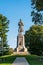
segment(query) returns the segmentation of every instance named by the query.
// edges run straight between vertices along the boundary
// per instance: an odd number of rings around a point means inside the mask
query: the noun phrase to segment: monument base
[[[20,22],[18,24],[19,28],[18,31],[17,42],[17,48],[16,46],[15,51],[18,55],[19,53],[22,54],[27,54],[28,52],[27,48],[25,46],[25,38],[23,34],[23,26],[24,26],[20,18]]]
[[[19,47],[17,48],[17,52],[27,52],[27,48]]]
[[[30,54],[27,49],[28,48],[22,48],[20,51],[20,48],[14,48],[16,49],[13,54],[16,55],[30,55]]]
[[[13,52],[14,55],[30,55],[30,53],[28,52]]]

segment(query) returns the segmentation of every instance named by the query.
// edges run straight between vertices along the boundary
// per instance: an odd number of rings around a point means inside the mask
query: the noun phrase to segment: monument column
[[[23,25],[21,18],[20,21],[18,24],[19,27],[18,30],[17,42],[17,52],[23,52],[27,51],[27,48],[25,48],[25,39],[23,33],[24,30],[23,29],[24,23]]]

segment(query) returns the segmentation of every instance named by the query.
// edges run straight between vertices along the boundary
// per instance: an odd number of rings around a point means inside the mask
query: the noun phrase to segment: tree
[[[9,48],[9,54],[13,54],[14,51],[13,48]]]
[[[32,4],[31,4],[33,9],[32,13],[31,11],[32,21],[34,21],[34,24],[43,24],[43,16],[41,11],[43,11],[43,0],[31,0]]]
[[[25,36],[26,40],[25,38],[26,46],[27,47],[29,48],[27,49],[31,52],[30,53],[38,55],[42,55],[43,49],[43,26],[39,25],[40,26],[36,25],[33,25],[29,30],[25,32]]]
[[[40,25],[41,24],[42,26],[43,22],[43,15],[42,17],[41,13],[36,12],[32,11],[31,13],[32,19],[32,23],[33,21],[35,25],[36,24]]]
[[[1,44],[0,42],[1,48],[0,46],[1,50],[3,56],[4,52],[7,52],[8,50],[7,38],[7,34],[6,34],[9,30],[8,31],[9,26],[8,28],[9,20],[6,18],[8,17],[6,17],[1,14],[0,15],[0,35],[1,41],[0,39]]]
[[[43,0],[31,0],[34,10],[35,9],[39,11],[43,11]]]

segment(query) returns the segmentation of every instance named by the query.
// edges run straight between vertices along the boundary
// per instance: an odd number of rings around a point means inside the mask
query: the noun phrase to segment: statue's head
[[[24,25],[21,19],[20,18],[20,23],[19,21],[18,26],[24,26]]]

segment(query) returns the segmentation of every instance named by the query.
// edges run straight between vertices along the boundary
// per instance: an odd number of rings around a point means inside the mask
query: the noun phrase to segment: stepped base
[[[18,46],[17,51],[18,52],[27,52],[27,48],[19,48]]]
[[[15,52],[12,54],[17,55],[30,55],[30,53],[28,52]]]

